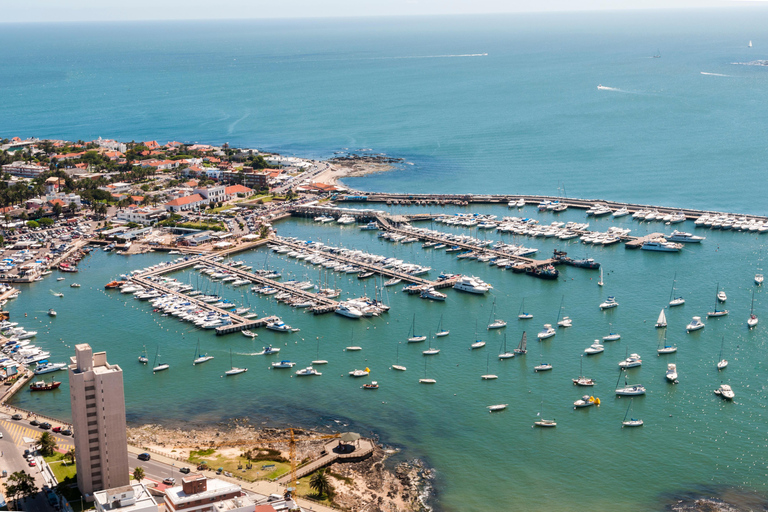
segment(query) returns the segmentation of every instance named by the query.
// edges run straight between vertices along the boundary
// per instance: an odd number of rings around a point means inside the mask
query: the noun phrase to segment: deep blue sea
[[[9,306],[14,319],[39,329],[38,342],[63,361],[77,342],[88,342],[124,368],[129,421],[213,423],[232,416],[249,416],[253,421],[372,432],[402,450],[400,457],[423,457],[437,472],[435,506],[442,511],[655,511],[687,493],[746,499],[741,493],[767,492],[765,325],[746,330],[755,273],[763,270],[766,239],[754,234],[706,231],[707,241],[676,256],[584,246],[578,243],[485,234],[536,247],[543,258],[556,248],[603,262],[607,286],[598,288],[594,273],[568,268],[559,282],[543,282],[432,251],[382,242],[369,232],[292,220],[278,224],[278,232],[391,255],[442,270],[477,274],[496,286],[485,299],[450,292],[445,304],[430,303],[392,291],[389,316],[356,322],[336,316],[315,317],[240,290],[219,290],[232,300],[252,305],[259,314],[278,314],[302,331],[285,337],[264,331],[255,342],[236,335],[221,338],[149,312],[149,307],[123,295],[103,292],[103,284],[123,272],[164,259],[157,254],[125,258],[96,252],[75,278],[31,285]],[[0,25],[0,136],[78,139],[171,140],[223,143],[318,158],[362,148],[406,159],[395,171],[346,181],[363,190],[465,193],[554,194],[768,215],[766,195],[768,65],[768,8],[741,7],[724,10],[402,18],[209,22]],[[640,352],[645,364],[630,375],[650,390],[634,407],[647,426],[630,432],[619,427],[628,403],[613,396],[618,362],[629,352]],[[439,383],[430,389],[416,382],[425,373],[422,347],[400,345],[403,374],[387,370],[415,315],[421,330],[435,329],[442,314],[452,334],[436,342],[443,351],[425,369]],[[664,382],[666,362],[654,354],[661,334],[651,326],[669,295],[674,274],[687,305],[668,312],[670,341],[678,344],[679,385]],[[600,409],[573,411],[570,404],[583,393],[572,385],[584,347],[612,330],[620,330],[623,339],[584,363],[584,371],[599,381],[593,392],[604,400]],[[253,354],[268,342],[281,343],[285,356],[305,365],[318,354],[330,361],[321,378],[306,381],[266,369],[268,362]],[[532,348],[526,358],[496,361],[504,333],[483,331],[494,297],[512,345],[526,328]],[[309,265],[257,251],[241,258],[300,277],[334,280]],[[710,320],[698,334],[685,335],[684,324],[711,309],[717,285],[728,291],[729,317]],[[20,405],[68,416],[67,383],[58,393],[18,396]],[[541,346],[532,339],[543,323],[555,321],[561,306],[575,325]],[[135,361],[144,344],[173,364],[169,372],[154,376]],[[382,388],[365,395],[345,372],[368,365]],[[592,227],[627,226],[637,235],[669,228],[625,220],[595,219]],[[335,276],[346,297],[372,291],[350,276]],[[229,366],[229,350],[250,372],[233,380],[219,377]],[[559,421],[554,432],[530,429],[541,409]],[[197,339],[216,359],[199,368],[190,365]],[[735,403],[722,403],[711,390],[728,381],[738,393]],[[488,344],[483,353],[468,351],[477,321]],[[723,339],[732,364],[720,375],[714,367]],[[515,319],[522,298],[536,317],[524,326]],[[191,271],[176,276],[209,290],[216,286]],[[603,314],[596,305],[613,293],[622,306]],[[535,375],[531,368],[544,358],[556,367],[550,375]],[[754,310],[768,322],[762,292],[757,291]],[[489,416],[486,405],[509,402],[509,410]],[[506,207],[477,207],[470,210],[508,216]],[[557,220],[584,220],[583,212],[569,211]],[[499,381],[480,381],[488,365]],[[342,351],[350,343],[364,347],[360,353]],[[60,312],[53,321],[43,314],[51,306]],[[74,279],[84,284],[78,291],[67,286]]]

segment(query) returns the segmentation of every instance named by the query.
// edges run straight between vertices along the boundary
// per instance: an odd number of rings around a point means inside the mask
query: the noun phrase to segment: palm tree
[[[144,480],[145,474],[144,469],[140,466],[136,466],[134,470],[132,475],[134,480],[135,480],[140,483],[143,478]]]
[[[49,456],[53,454],[57,446],[56,439],[51,433],[47,432],[43,432],[38,440],[40,452],[45,456]]]
[[[334,489],[326,474],[326,469],[322,468],[315,472],[310,479],[309,484],[310,488],[315,491],[320,498],[324,496],[330,498],[334,495]]]
[[[75,451],[73,447],[72,449],[68,450],[63,456],[63,458],[71,463],[75,463]]]

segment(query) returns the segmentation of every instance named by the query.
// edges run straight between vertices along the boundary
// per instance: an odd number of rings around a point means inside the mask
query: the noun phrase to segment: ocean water
[[[302,331],[286,335],[263,331],[255,341],[238,335],[219,337],[152,313],[148,305],[102,288],[120,273],[168,258],[159,254],[123,257],[95,251],[75,278],[32,284],[9,306],[13,319],[39,331],[37,339],[59,361],[72,354],[74,343],[87,342],[123,367],[130,422],[215,423],[230,417],[250,417],[254,423],[355,429],[401,449],[400,458],[421,457],[437,470],[433,506],[442,511],[517,510],[645,511],[662,509],[672,498],[696,493],[766,493],[765,344],[762,324],[750,332],[746,327],[756,272],[764,267],[765,240],[755,233],[707,232],[706,242],[675,255],[582,246],[578,243],[485,234],[535,247],[544,258],[556,248],[603,263],[606,287],[597,287],[597,273],[567,268],[558,282],[543,282],[412,245],[392,245],[354,227],[320,226],[298,218],[278,224],[279,233],[369,250],[444,270],[478,275],[496,287],[486,298],[450,292],[446,304],[431,303],[388,289],[391,312],[379,319],[353,321],[334,315],[315,317],[241,290],[221,289],[190,270],[176,276],[266,314],[276,314]],[[368,148],[408,161],[393,172],[346,181],[363,190],[556,194],[764,214],[768,67],[750,64],[768,56],[766,8],[727,10],[421,18],[58,25],[1,25],[0,126],[2,136],[178,140],[235,144],[321,158],[346,149]],[[255,266],[281,269],[284,274],[335,283],[348,296],[374,293],[373,285],[262,251],[237,256]],[[613,395],[620,360],[633,351],[643,356],[643,367],[630,371],[630,381],[645,384],[649,394],[634,401],[634,414],[647,422],[642,429],[620,429],[628,401]],[[601,355],[583,360],[584,373],[599,382],[591,392],[604,401],[599,409],[573,411],[571,404],[584,393],[569,380],[578,376],[583,348],[613,330],[623,335]],[[318,379],[295,379],[290,373],[268,370],[269,359],[253,355],[268,343],[281,345],[281,355],[305,365],[318,356],[331,361]],[[652,325],[669,298],[674,274],[687,305],[668,312],[668,339],[680,347],[677,356],[656,357],[660,334]],[[19,405],[66,418],[69,407],[66,381],[59,392],[17,395]],[[442,353],[425,361],[422,347],[404,343],[415,314],[417,330],[434,332],[441,317],[451,336],[434,341]],[[709,320],[703,332],[685,334],[687,321],[712,309],[717,285],[727,291],[730,316]],[[575,325],[540,345],[534,336],[544,323],[555,323],[561,305]],[[508,345],[516,345],[524,329],[529,335],[529,355],[502,362],[496,359],[506,332]],[[637,235],[669,229],[625,219],[592,219],[593,227],[627,226]],[[148,353],[171,364],[171,371],[156,375],[135,361],[145,345]],[[367,365],[381,388],[367,393],[346,372]],[[509,326],[503,331],[485,331],[493,299]],[[734,403],[723,403],[711,392],[724,381],[738,393]],[[216,359],[197,368],[190,365],[198,341]],[[530,428],[539,412],[558,421],[555,431]],[[220,377],[230,366],[230,349],[234,365],[249,366],[249,373],[228,380]],[[680,384],[666,384],[663,374],[669,361],[678,363]],[[719,374],[715,367],[723,339],[730,367]],[[515,319],[522,299],[535,319],[521,323]],[[478,206],[462,210],[507,215],[502,206]],[[531,369],[543,359],[555,365],[552,373],[537,375]],[[622,305],[606,313],[597,308],[609,294]],[[767,304],[757,288],[754,310],[762,317]],[[510,403],[506,412],[488,415],[487,404]],[[584,220],[584,212],[568,211],[556,220]],[[481,351],[468,350],[477,336],[489,342]],[[398,353],[406,373],[390,372]],[[431,387],[417,384],[425,373],[438,381]],[[479,379],[488,370],[500,376],[495,382]],[[54,320],[44,314],[52,306],[60,313]],[[344,352],[347,345],[363,346],[362,352]]]

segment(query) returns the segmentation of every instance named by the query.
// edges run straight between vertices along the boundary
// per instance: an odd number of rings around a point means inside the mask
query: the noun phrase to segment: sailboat
[[[231,369],[225,372],[226,377],[227,376],[231,376],[246,372],[247,372],[247,368],[239,368],[234,366],[232,360],[232,351],[230,348]]]
[[[317,353],[316,355],[317,359],[312,361],[312,364],[315,365],[328,364],[328,360],[320,360],[319,357],[320,338],[318,336],[317,341]]]
[[[656,328],[663,328],[667,327],[667,322],[664,309],[663,307],[655,325]]]
[[[527,313],[524,311],[524,301],[525,299],[523,297],[518,316],[518,319],[523,320],[531,319],[533,318],[533,314]]]
[[[440,350],[440,349],[431,347],[431,341],[432,337],[431,332],[429,333],[430,345],[427,350],[423,351],[423,355],[435,355],[439,354]]]
[[[717,366],[718,370],[722,370],[728,366],[728,362],[727,360],[723,358],[724,341],[724,337],[723,335],[721,343],[721,347],[719,359]]]
[[[494,318],[496,309],[496,300],[494,299],[491,312],[489,319],[489,323],[487,327],[488,330],[495,329],[503,328],[507,326],[507,322],[503,320]]]
[[[426,336],[417,336],[415,330],[415,314],[414,312],[411,330],[408,333],[412,335],[406,340],[410,343],[422,342],[426,340]]]
[[[195,357],[193,361],[193,365],[201,364],[214,358],[214,356],[209,356],[206,354],[201,354],[200,351],[200,344],[199,340],[198,340]]]
[[[472,350],[481,348],[485,346],[486,342],[479,339],[477,335],[477,322],[476,320],[475,337],[476,341],[470,345],[470,349]]]
[[[598,282],[598,286],[602,286],[604,285],[603,274],[603,269],[601,266],[600,271],[600,277]]]
[[[622,369],[617,380],[615,394],[619,396],[632,396],[643,395],[647,392],[643,385],[628,385],[626,377],[626,371]],[[619,383],[621,379],[622,373],[625,377],[625,384],[623,388],[619,388]]]
[[[534,427],[540,427],[545,428],[556,427],[556,423],[554,419],[549,420],[542,417],[543,409],[543,400],[542,400],[540,412],[536,414],[540,419],[534,422]]]
[[[683,305],[685,301],[682,296],[674,297],[674,295],[676,288],[676,272],[673,278],[673,284],[670,296],[669,306],[672,307]]]
[[[588,378],[583,375],[583,354],[580,358],[580,376],[576,379],[572,379],[574,385],[583,386],[587,387],[596,385],[594,379]]]
[[[750,329],[754,327],[758,324],[758,319],[756,315],[754,313],[754,290],[753,290],[751,307],[750,316],[747,322],[748,325]]]
[[[504,336],[502,352],[500,352],[499,357],[498,355],[499,359],[507,359],[515,357],[515,352],[508,352],[507,349],[507,337],[505,332]]]
[[[398,342],[396,356],[396,364],[392,365],[390,369],[401,371],[406,371],[406,367],[401,365],[399,365],[399,350],[400,342]]]
[[[157,360],[159,353],[159,346],[158,346],[153,364],[153,373],[166,370],[170,368],[169,364],[165,363],[160,363],[162,364],[157,365]]]
[[[488,354],[487,361],[486,374],[482,375],[481,378],[483,380],[493,380],[498,378],[498,376],[493,374],[489,374],[489,368],[490,354]]]
[[[651,57],[653,58],[661,58],[660,52],[658,49],[656,54]]]
[[[717,310],[718,302],[725,302],[725,294],[719,290],[719,284],[718,282],[716,292],[716,299],[715,304],[714,311],[707,312],[707,317],[717,317],[724,316],[728,314],[728,309],[721,310]]]
[[[520,342],[519,341],[518,347],[514,349],[514,353],[519,355],[523,355],[527,353],[527,340],[526,331],[523,331]]]
[[[143,348],[143,353],[138,357],[138,361],[143,364],[146,365],[148,362],[148,357],[146,349],[146,345],[144,345]]]
[[[426,377],[427,360],[425,357],[424,374],[424,378],[420,379],[419,378],[419,383],[426,384],[435,384],[437,380],[429,378]]]
[[[538,365],[534,367],[534,372],[537,373],[541,371],[551,371],[553,367],[550,363],[547,363],[543,362]],[[540,360],[544,361],[543,360],[543,354],[540,350]]]
[[[556,324],[557,325],[564,328],[572,326],[572,320],[567,316],[563,316],[561,320],[560,315],[564,307],[564,295],[561,300],[561,303]]]
[[[633,399],[630,399],[630,403],[628,407],[623,420],[622,421],[622,427],[638,427],[643,425],[643,419],[635,419],[630,416],[630,420],[627,419],[631,408],[633,411]]]
[[[440,319],[435,336],[436,337],[442,337],[446,336],[450,334],[450,331],[448,330],[443,329],[443,325],[442,324],[443,320],[443,316],[442,313]]]
[[[750,48],[754,45],[752,45],[752,41],[750,40],[748,44],[748,48]]]
[[[662,348],[661,343],[657,349],[657,355],[661,356],[659,355],[674,353],[677,351],[677,347],[672,345],[667,345],[667,333],[665,329],[664,334],[663,341],[664,343]]]

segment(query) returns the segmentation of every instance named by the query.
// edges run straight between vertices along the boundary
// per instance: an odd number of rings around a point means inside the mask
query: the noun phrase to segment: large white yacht
[[[641,250],[664,252],[679,252],[683,245],[677,243],[669,242],[662,240],[648,240],[642,243]]]
[[[470,276],[463,276],[454,284],[453,288],[457,290],[477,294],[484,294],[491,289],[491,286],[484,282],[478,278]]]
[[[707,238],[706,237],[696,236],[690,233],[674,230],[672,234],[665,237],[668,242],[694,243],[699,243]]]

